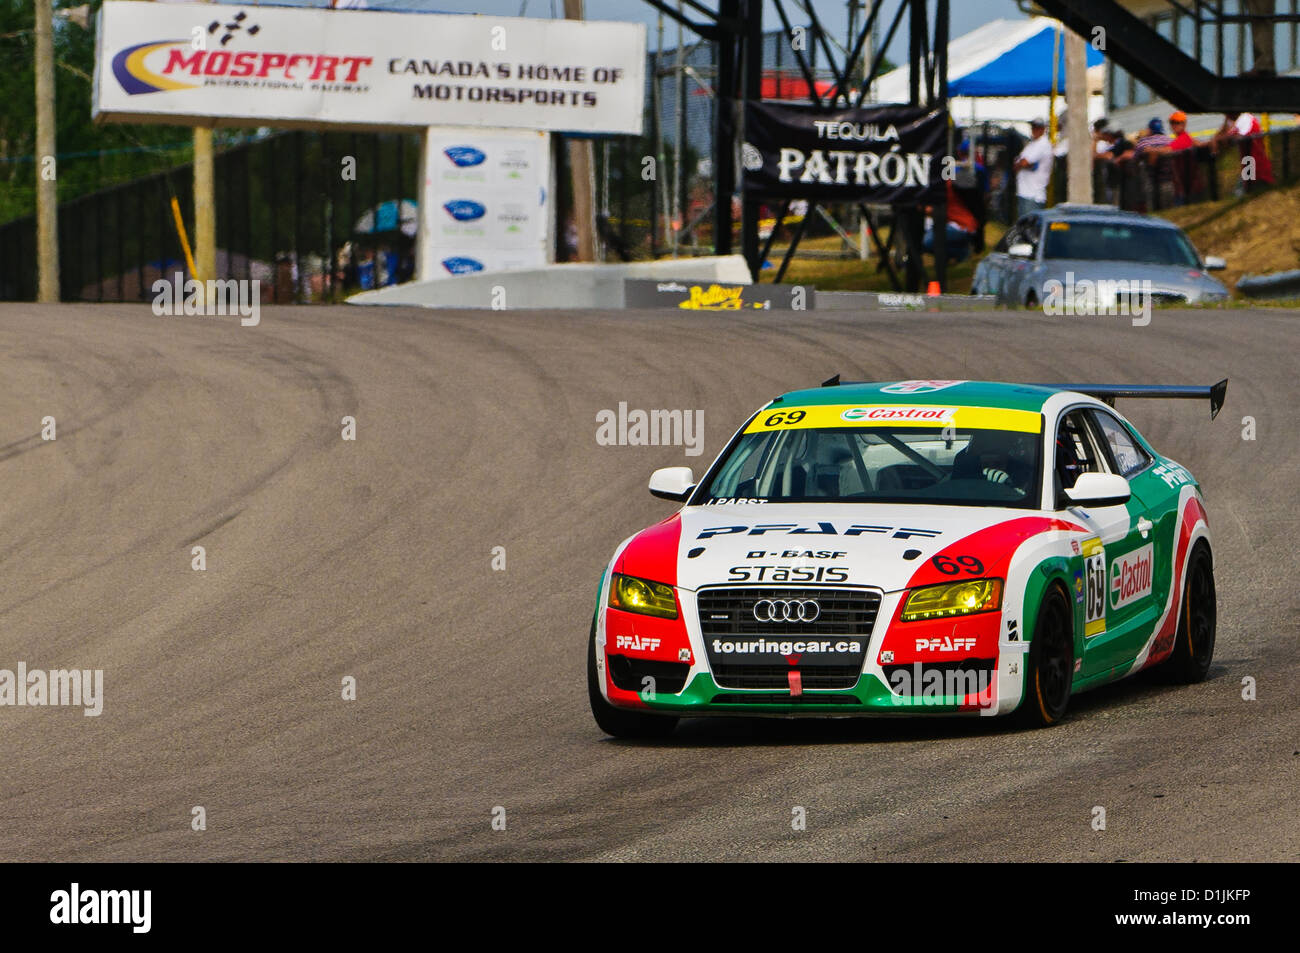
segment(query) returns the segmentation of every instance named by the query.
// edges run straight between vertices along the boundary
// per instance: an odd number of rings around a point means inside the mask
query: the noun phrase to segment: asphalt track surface
[[[155,317],[146,306],[9,306],[0,308],[0,668],[103,668],[105,705],[97,719],[70,708],[0,708],[0,855],[7,860],[475,859],[726,860],[1295,860],[1300,853],[1300,688],[1297,314],[1276,310],[1158,311],[1147,328],[1120,318],[1050,318],[1033,313],[680,315],[672,312],[440,312],[390,308],[267,308],[249,329],[233,318]],[[972,378],[1169,383],[1231,381],[1224,411],[1212,424],[1204,403],[1123,401],[1121,407],[1157,446],[1192,469],[1205,486],[1216,550],[1220,629],[1212,677],[1196,687],[1168,687],[1140,677],[1075,698],[1067,722],[1049,731],[1019,731],[996,719],[854,721],[692,720],[668,742],[626,743],[603,738],[587,710],[584,656],[597,576],[620,539],[672,511],[644,490],[653,467],[706,464],[750,412],[773,395],[838,373],[850,378]],[[687,458],[681,448],[598,446],[596,413],[627,407],[704,410],[705,455]],[[341,440],[342,416],[357,417],[357,441]],[[192,546],[206,547],[207,571],[191,570]],[[341,679],[356,677],[358,700],[341,700]],[[57,418],[57,440],[40,440],[44,416]],[[207,831],[191,830],[192,807],[206,808]],[[492,547],[506,547],[506,571],[492,571]],[[793,807],[807,810],[807,830],[791,830]],[[1242,417],[1254,416],[1257,440],[1242,440]],[[1242,700],[1244,677],[1256,680],[1257,701]],[[504,832],[490,825],[496,806],[506,808]],[[1092,829],[1096,806],[1106,808],[1106,830]]]

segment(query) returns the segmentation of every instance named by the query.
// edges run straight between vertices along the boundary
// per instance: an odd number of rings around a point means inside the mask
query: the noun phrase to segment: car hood
[[[1156,293],[1164,291],[1198,296],[1204,294],[1228,294],[1225,286],[1207,272],[1200,269],[1186,266],[1149,264],[1131,262],[1061,259],[1047,259],[1042,262],[1047,277],[1065,282],[1067,272],[1072,272],[1076,283],[1081,280],[1150,281]]]
[[[793,585],[832,582],[877,587],[889,592],[907,588],[912,577],[936,555],[963,553],[953,545],[966,540],[972,555],[988,563],[987,572],[996,572],[995,562],[1009,557],[1018,541],[1053,527],[1056,522],[1034,510],[989,507],[880,504],[769,504],[691,506],[629,539],[614,570],[691,590],[704,586],[732,583]],[[817,570],[833,567],[845,570],[843,574],[818,574]]]

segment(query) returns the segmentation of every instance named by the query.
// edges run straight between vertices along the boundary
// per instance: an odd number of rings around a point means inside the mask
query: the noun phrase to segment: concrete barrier
[[[931,296],[921,293],[889,292],[819,292],[817,294],[817,309],[824,311],[855,311],[870,312],[893,311],[954,311],[991,310],[997,307],[997,300],[995,296],[946,294]]]
[[[1236,289],[1244,295],[1251,298],[1283,300],[1300,297],[1300,269],[1261,275],[1243,275],[1236,284]]]
[[[557,264],[543,268],[478,273],[422,282],[413,282],[360,293],[347,299],[348,304],[417,306],[433,308],[538,309],[624,308],[624,278],[666,279],[750,285],[748,266],[740,255],[713,257],[686,258],[614,264]]]

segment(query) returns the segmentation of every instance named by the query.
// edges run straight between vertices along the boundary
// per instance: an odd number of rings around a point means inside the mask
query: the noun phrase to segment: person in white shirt
[[[1109,137],[1109,121],[1103,117],[1096,120],[1093,124],[1093,141],[1096,156],[1101,156],[1111,151],[1113,145]]]
[[[1031,121],[1031,139],[1024,147],[1015,163],[1018,207],[1018,217],[1046,207],[1048,182],[1050,178],[1053,158],[1053,150],[1050,142],[1045,135],[1047,125],[1041,118]]]

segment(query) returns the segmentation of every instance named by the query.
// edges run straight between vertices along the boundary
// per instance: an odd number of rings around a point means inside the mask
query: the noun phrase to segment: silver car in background
[[[1224,285],[1207,272],[1226,267],[1222,258],[1202,258],[1180,227],[1165,220],[1108,206],[1065,204],[1023,216],[976,268],[971,293],[996,296],[1000,305],[1039,307],[1053,290],[1070,289],[1080,282],[1105,283],[1102,287],[1148,288],[1153,304],[1193,304],[1225,300],[1230,296]]]

